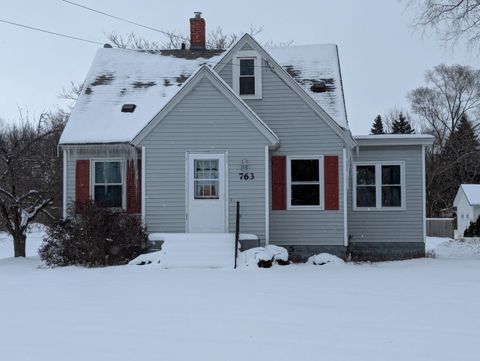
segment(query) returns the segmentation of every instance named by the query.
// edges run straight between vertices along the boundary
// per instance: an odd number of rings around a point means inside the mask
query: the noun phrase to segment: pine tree
[[[385,134],[385,133],[381,116],[379,115],[378,114],[374,120],[371,130],[371,134],[376,135]]]
[[[452,204],[454,198],[457,190],[462,183],[480,183],[480,150],[479,152],[480,143],[478,136],[471,122],[470,122],[464,114],[460,119],[456,130],[450,134],[446,142],[444,149],[441,154],[441,161],[440,165],[444,170],[441,178],[439,187],[443,188],[442,194],[442,198],[447,200],[448,204]]]
[[[393,120],[391,127],[391,133],[394,134],[411,134],[415,132],[414,128],[413,130],[410,123],[403,114],[401,111],[398,116],[398,119]]]

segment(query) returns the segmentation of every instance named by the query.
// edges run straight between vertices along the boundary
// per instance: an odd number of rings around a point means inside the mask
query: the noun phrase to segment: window
[[[218,195],[219,185],[219,159],[194,159],[194,199],[219,199],[219,193]]]
[[[261,58],[255,51],[243,51],[238,53],[236,58],[233,59],[233,90],[243,98],[250,99],[261,99],[262,95]]]
[[[255,77],[254,70],[255,68],[254,63],[254,59],[240,59],[239,62],[240,66],[239,83],[239,95],[255,95]]]
[[[287,182],[288,186],[287,190],[288,204],[288,208],[313,208],[317,209],[323,207],[323,157],[308,158],[306,157],[289,157],[287,165]]]
[[[404,166],[402,162],[394,162],[390,163],[382,163],[360,164],[355,165],[354,182],[355,186],[354,195],[354,208],[398,209],[404,209],[404,193],[403,170]]]
[[[123,207],[123,177],[122,162],[118,161],[94,161],[93,164],[94,169],[93,172],[93,199],[97,202],[107,207],[116,207],[120,208]]]

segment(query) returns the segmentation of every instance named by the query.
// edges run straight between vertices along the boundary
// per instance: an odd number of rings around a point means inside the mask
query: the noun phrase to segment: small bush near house
[[[77,211],[75,217],[56,221],[50,226],[45,239],[39,250],[40,258],[49,266],[58,266],[79,265],[89,267],[98,267],[125,264],[145,251],[148,238],[146,231],[139,217],[99,206],[92,202],[87,204],[75,204],[73,209]]]
[[[480,237],[480,218],[479,216],[475,222],[471,221],[469,226],[464,232],[464,237]]]

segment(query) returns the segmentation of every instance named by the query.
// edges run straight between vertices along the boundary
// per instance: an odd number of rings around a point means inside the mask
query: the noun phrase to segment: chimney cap
[[[202,12],[197,11],[195,12],[194,13],[195,17],[193,18],[197,19],[201,19],[202,18],[201,16]]]

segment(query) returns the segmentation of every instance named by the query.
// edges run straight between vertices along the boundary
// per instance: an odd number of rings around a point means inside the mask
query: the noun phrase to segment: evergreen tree
[[[463,115],[460,120],[457,129],[451,133],[446,142],[444,149],[440,155],[441,159],[439,165],[440,169],[443,169],[441,178],[439,177],[437,186],[441,192],[443,200],[446,200],[446,206],[451,205],[459,186],[463,183],[480,183],[480,149],[479,151],[480,142],[477,134],[471,122]]]
[[[414,128],[413,130],[410,123],[403,114],[401,111],[398,116],[398,119],[396,119],[392,122],[391,129],[391,133],[394,134],[411,134],[415,132]]]
[[[379,115],[378,114],[374,120],[371,130],[371,134],[376,135],[385,134],[385,133],[381,116]]]

